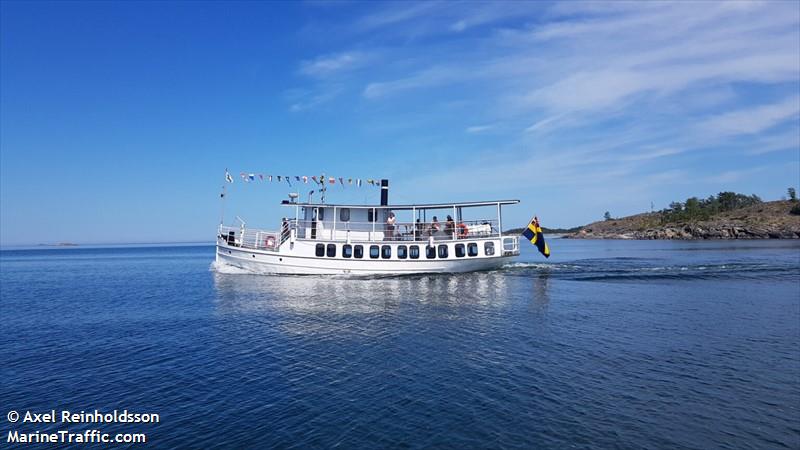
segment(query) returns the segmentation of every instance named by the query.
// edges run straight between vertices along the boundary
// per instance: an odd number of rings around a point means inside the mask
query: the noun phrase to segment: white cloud
[[[320,56],[314,59],[301,62],[299,72],[305,75],[315,77],[324,77],[347,70],[351,70],[364,64],[367,60],[367,56],[361,52],[345,52],[341,53]]]
[[[465,131],[468,133],[472,134],[476,134],[484,132],[489,131],[495,128],[495,125],[474,125],[476,126],[471,126],[467,127]]]
[[[800,114],[800,97],[792,97],[776,103],[745,109],[727,112],[713,117],[697,125],[701,131],[723,136],[728,136],[759,133],[791,119],[796,119]]]

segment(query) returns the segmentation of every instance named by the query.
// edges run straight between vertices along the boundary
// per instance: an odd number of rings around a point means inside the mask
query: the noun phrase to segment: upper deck
[[[337,204],[285,201],[280,205],[294,208],[294,218],[285,217],[281,222],[280,231],[273,232],[246,228],[243,223],[239,228],[238,239],[243,246],[277,248],[288,239],[335,242],[436,241],[453,241],[467,239],[485,239],[502,237],[502,206],[518,204],[520,200],[492,200],[488,201],[414,204],[376,205]],[[220,231],[225,235],[237,230],[224,226]]]

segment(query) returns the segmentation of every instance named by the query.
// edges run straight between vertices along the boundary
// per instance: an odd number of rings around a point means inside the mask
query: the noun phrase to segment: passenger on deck
[[[455,223],[451,216],[447,214],[447,219],[445,225],[445,232],[447,236],[451,239],[455,238],[454,237],[455,227]]]
[[[434,216],[430,227],[430,235],[433,236],[441,230],[441,226],[436,216]]]
[[[396,218],[394,212],[389,212],[386,222],[386,229],[385,240],[394,240],[395,236],[396,224]]]

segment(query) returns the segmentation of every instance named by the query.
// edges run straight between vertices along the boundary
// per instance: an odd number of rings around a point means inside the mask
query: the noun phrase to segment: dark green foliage
[[[790,211],[790,214],[796,215],[800,215],[800,203],[796,203],[792,208]]]
[[[755,194],[749,196],[732,192],[721,192],[715,196],[713,194],[706,199],[699,199],[695,197],[688,198],[684,203],[678,202],[672,202],[669,207],[660,211],[661,223],[669,223],[673,222],[705,220],[716,214],[721,212],[730,211],[762,203],[762,200]]]
[[[612,219],[612,217],[609,211],[606,211],[604,214],[604,219],[607,220],[607,221]]]
[[[787,193],[790,201],[795,202],[797,201],[797,197],[795,188],[794,187],[790,187],[787,189]]]

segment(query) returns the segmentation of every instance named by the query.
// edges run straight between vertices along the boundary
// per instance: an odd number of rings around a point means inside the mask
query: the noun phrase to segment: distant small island
[[[659,211],[634,215],[620,218],[612,218],[607,212],[604,220],[596,222],[571,230],[567,230],[563,238],[582,239],[793,239],[800,239],[800,205],[795,196],[794,189],[789,188],[789,200],[763,202],[758,196],[724,192],[706,199],[690,198],[683,202],[673,202],[669,208]]]
[[[44,246],[51,247],[55,246],[56,247],[72,247],[80,245],[78,244],[67,242],[59,242],[61,243],[51,244],[38,244],[38,246]]]

